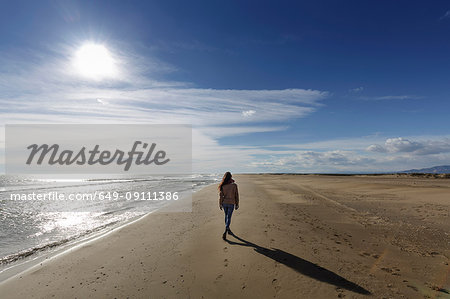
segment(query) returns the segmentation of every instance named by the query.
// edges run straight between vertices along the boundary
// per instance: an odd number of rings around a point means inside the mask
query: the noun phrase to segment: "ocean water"
[[[43,179],[19,176],[12,176],[0,175],[0,271],[16,262],[41,254],[90,236],[108,231],[153,211],[168,203],[167,201],[159,201],[127,200],[123,198],[118,200],[70,201],[45,201],[31,200],[11,201],[11,193],[29,194],[33,192],[39,193],[90,194],[94,192],[117,192],[117,194],[136,194],[133,192],[147,192],[151,190],[164,191],[178,191],[181,197],[218,181],[219,176],[214,174],[200,174],[187,176],[140,176],[113,178],[67,179]]]

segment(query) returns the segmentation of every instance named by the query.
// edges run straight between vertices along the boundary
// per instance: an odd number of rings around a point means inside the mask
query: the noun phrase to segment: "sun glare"
[[[89,78],[95,80],[102,80],[102,79],[114,77],[116,73],[116,69],[114,60],[111,54],[108,49],[104,46],[100,44],[96,44],[90,43],[82,46],[75,54],[74,61],[74,65],[77,72],[84,77]]]

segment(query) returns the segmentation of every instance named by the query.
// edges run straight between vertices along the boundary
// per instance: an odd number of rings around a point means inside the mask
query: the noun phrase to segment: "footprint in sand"
[[[218,282],[223,276],[224,275],[220,274],[216,277],[215,282]]]
[[[281,286],[280,286],[278,281],[275,277],[272,281],[272,284],[276,292],[279,292],[281,288]]]
[[[415,286],[407,284],[409,285],[406,286],[412,289],[417,292],[420,290]]]
[[[338,298],[344,298],[345,296],[344,292],[343,294],[344,290],[342,288],[338,287],[337,286],[335,290],[338,292]]]

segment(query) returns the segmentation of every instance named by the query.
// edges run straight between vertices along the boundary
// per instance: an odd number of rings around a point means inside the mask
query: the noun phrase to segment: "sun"
[[[74,57],[73,64],[78,74],[84,77],[95,80],[101,80],[107,78],[111,78],[115,76],[117,71],[116,69],[115,62],[110,52],[104,45],[92,43],[86,43],[77,50]]]

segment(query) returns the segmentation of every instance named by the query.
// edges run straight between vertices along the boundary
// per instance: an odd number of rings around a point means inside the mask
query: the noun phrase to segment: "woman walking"
[[[239,206],[239,197],[237,184],[235,184],[230,172],[226,172],[224,175],[222,180],[218,187],[219,191],[219,208],[224,210],[225,216],[225,231],[222,236],[225,241],[227,232],[232,235],[232,233],[230,229],[231,217],[234,209],[238,210]]]

